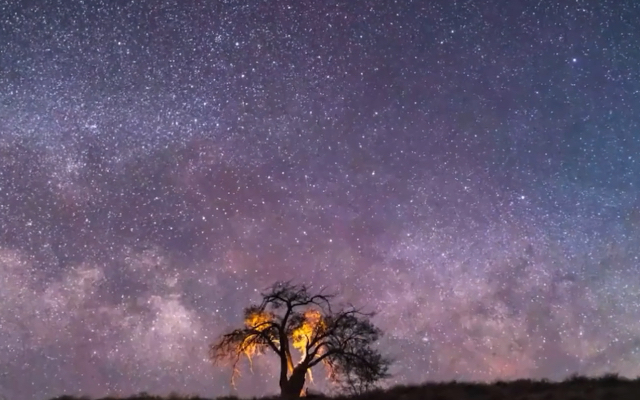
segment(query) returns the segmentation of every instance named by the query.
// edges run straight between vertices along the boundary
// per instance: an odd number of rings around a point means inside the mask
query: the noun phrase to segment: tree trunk
[[[291,375],[287,381],[283,385],[281,382],[281,397],[288,399],[295,399],[300,397],[305,383],[306,373],[307,368],[305,366],[299,365],[294,368],[294,369]]]

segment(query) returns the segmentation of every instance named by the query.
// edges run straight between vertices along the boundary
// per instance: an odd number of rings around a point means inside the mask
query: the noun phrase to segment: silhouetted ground
[[[312,395],[311,398],[321,399],[352,400],[480,400],[610,400],[640,400],[640,378],[633,380],[624,379],[614,375],[607,375],[599,378],[573,377],[562,382],[520,380],[505,382],[498,382],[490,384],[482,383],[449,382],[445,383],[427,383],[422,385],[408,386],[397,386],[389,389],[370,392],[365,394],[352,396],[332,396]],[[195,396],[183,396],[174,395],[167,397],[160,397],[142,394],[121,400],[208,400]],[[53,400],[72,400],[89,399],[68,396],[61,396]],[[226,396],[217,398],[217,400],[234,400],[238,398]],[[275,396],[260,398],[264,400],[275,400],[281,397]],[[99,400],[114,400],[117,398],[107,397]]]

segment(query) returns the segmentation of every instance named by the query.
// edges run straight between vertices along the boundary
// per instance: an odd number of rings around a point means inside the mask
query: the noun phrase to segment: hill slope
[[[361,395],[332,397],[319,395],[313,395],[308,398],[346,400],[497,400],[636,400],[640,399],[640,378],[633,380],[624,379],[614,375],[607,375],[599,378],[573,377],[562,382],[519,380],[507,382],[483,383],[452,382],[440,383],[426,383],[422,385],[404,386],[396,386],[388,389],[375,391]],[[163,397],[141,394],[120,400],[207,400],[199,397],[183,397],[175,395]],[[66,396],[61,396],[52,400],[80,400],[81,398]],[[262,400],[277,400],[279,396],[262,398]],[[217,400],[232,400],[236,397],[221,397]],[[115,398],[103,398],[102,400],[115,400]]]

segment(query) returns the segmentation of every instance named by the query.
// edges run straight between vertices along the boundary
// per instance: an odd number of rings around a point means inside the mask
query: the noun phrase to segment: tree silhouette
[[[210,347],[210,358],[214,363],[229,362],[233,368],[232,385],[238,373],[238,364],[243,355],[251,361],[252,356],[272,352],[279,357],[279,385],[283,397],[292,398],[300,397],[307,373],[311,374],[311,369],[321,363],[327,368],[329,380],[343,388],[357,391],[370,388],[382,379],[389,376],[388,371],[391,361],[371,346],[381,337],[382,332],[370,322],[371,313],[365,313],[351,306],[335,311],[330,307],[335,294],[327,294],[322,290],[315,294],[310,293],[310,288],[304,285],[296,285],[289,282],[278,282],[262,293],[262,304],[247,307],[244,311],[244,327],[222,335]],[[292,353],[292,347],[300,352],[299,361],[294,365]]]

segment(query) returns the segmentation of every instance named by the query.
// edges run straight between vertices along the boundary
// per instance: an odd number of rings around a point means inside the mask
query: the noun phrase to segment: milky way
[[[392,384],[447,379],[493,380],[526,377],[560,379],[572,373],[640,375],[640,44],[640,4],[636,1],[291,1],[38,1],[0,0],[0,393],[14,400],[44,398],[64,393],[92,395],[183,392],[212,396],[230,394],[229,371],[209,365],[205,348],[217,334],[241,322],[241,310],[272,282],[285,278],[335,289],[346,300],[378,311],[375,321],[386,333],[381,348],[396,360]],[[274,368],[267,357],[242,374],[237,392],[244,396],[276,392]]]

